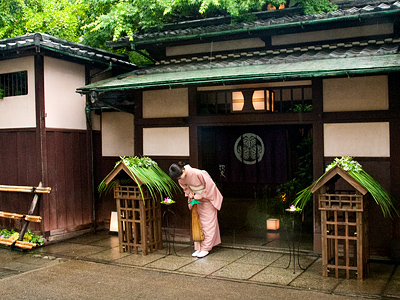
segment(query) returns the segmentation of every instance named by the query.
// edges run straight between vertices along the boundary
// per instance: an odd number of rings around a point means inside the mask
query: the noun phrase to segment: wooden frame
[[[114,190],[114,197],[116,201],[118,218],[118,224],[119,248],[120,252],[131,252],[133,249],[135,254],[138,254],[138,250],[141,249],[143,256],[154,250],[162,249],[162,234],[161,213],[160,202],[153,200],[147,188],[142,185],[143,198],[138,186],[120,186],[117,180]]]
[[[318,208],[321,213],[321,236],[323,276],[328,278],[330,271],[335,271],[335,277],[339,278],[342,270],[344,271],[348,280],[354,272],[358,280],[363,280],[369,274],[369,251],[368,247],[367,216],[366,202],[364,196],[367,192],[366,188],[353,179],[350,175],[339,167],[335,166],[324,175],[320,180],[317,185],[312,188],[313,193],[318,191]],[[343,192],[336,190],[327,192],[327,184],[331,186],[336,182],[338,178],[342,178],[356,190]]]

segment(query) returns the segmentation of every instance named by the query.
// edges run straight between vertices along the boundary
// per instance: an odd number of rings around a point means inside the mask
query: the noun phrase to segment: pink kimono
[[[191,192],[201,195],[200,203],[197,204],[200,221],[204,235],[204,241],[200,242],[201,250],[210,251],[215,246],[221,243],[220,232],[217,216],[217,212],[221,207],[223,199],[224,198],[207,172],[185,165],[184,167],[187,172],[186,178],[178,180],[180,185],[183,189],[187,198]],[[199,250],[196,242],[195,244],[195,250]],[[190,204],[188,209],[191,209]]]

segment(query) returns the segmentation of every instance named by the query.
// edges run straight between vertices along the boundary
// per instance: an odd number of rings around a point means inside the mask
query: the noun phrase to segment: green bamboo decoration
[[[304,189],[298,193],[296,198],[293,203],[294,207],[298,207],[303,210],[305,206],[312,198],[312,193],[311,191],[313,188],[329,170],[335,166],[339,166],[363,186],[365,187],[380,207],[385,217],[388,216],[392,217],[395,215],[399,215],[394,205],[391,197],[381,185],[365,171],[363,170],[361,165],[351,157],[347,157],[337,158],[330,164],[326,167],[325,172],[322,176],[315,181],[308,187]]]
[[[180,191],[178,186],[158,165],[155,161],[148,157],[136,157],[119,157],[122,159],[117,162],[113,170],[109,174],[121,164],[125,165],[131,173],[133,179],[138,187],[143,199],[144,197],[141,185],[145,185],[148,189],[153,199],[159,198],[161,202],[166,197],[172,198],[173,192]],[[111,191],[115,184],[113,181],[108,184],[105,183],[105,178],[97,187],[100,194]],[[121,181],[122,184],[127,184],[130,180]]]

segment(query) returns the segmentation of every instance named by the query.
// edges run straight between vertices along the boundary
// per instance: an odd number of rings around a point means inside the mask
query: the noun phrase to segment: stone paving
[[[27,252],[17,251],[10,251],[7,247],[0,248],[0,280],[9,277],[25,272],[58,264],[68,260],[78,260],[94,262],[109,265],[137,268],[202,277],[212,279],[218,279],[265,285],[279,286],[298,289],[321,291],[325,293],[354,296],[390,298],[400,299],[400,267],[398,263],[387,261],[371,261],[370,277],[362,281],[351,279],[328,277],[322,277],[322,265],[320,256],[311,254],[300,254],[298,263],[293,267],[293,261],[289,264],[290,258],[288,252],[267,251],[228,247],[215,247],[209,255],[202,259],[190,257],[193,250],[191,245],[183,243],[175,243],[176,253],[167,254],[166,249],[157,251],[145,256],[140,254],[120,253],[118,245],[118,236],[110,235],[105,230],[97,233],[85,235],[61,242],[47,245]]]

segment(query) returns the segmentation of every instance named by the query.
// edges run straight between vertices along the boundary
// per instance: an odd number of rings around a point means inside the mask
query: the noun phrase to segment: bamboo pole
[[[3,244],[9,246],[12,244],[13,244],[14,241],[9,239],[0,238],[0,244]]]
[[[0,191],[9,192],[16,192],[35,193],[50,193],[51,189],[51,187],[40,187],[24,186],[20,186],[4,185],[0,185]]]
[[[27,221],[39,223],[41,222],[42,218],[41,216],[30,215],[26,215],[24,219]]]
[[[0,211],[0,217],[8,218],[13,219],[20,219],[24,217],[24,215],[15,213],[12,213]]]
[[[30,248],[37,246],[33,243],[21,241],[16,241],[15,246],[16,246],[20,248],[27,249],[32,249]]]

